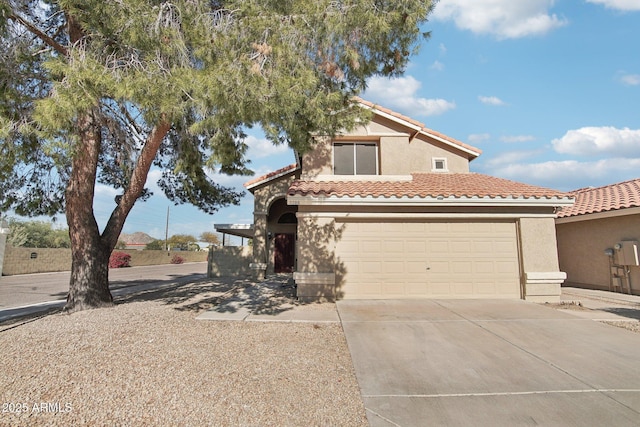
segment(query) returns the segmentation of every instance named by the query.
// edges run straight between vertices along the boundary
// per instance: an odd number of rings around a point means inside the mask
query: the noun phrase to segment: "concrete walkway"
[[[245,287],[238,287],[231,290],[223,301],[209,310],[202,313],[196,318],[199,320],[257,321],[288,322],[336,323],[340,321],[334,303],[300,303],[295,300],[295,291],[291,275],[284,274],[271,276],[261,282]]]
[[[597,290],[593,290],[569,287],[563,287],[561,299],[565,304],[573,304],[581,306],[585,310],[568,310],[574,315],[594,320],[605,321],[640,321],[640,296]]]

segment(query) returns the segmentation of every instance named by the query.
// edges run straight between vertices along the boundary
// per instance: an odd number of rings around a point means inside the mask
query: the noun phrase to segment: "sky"
[[[412,59],[403,76],[395,79],[375,78],[370,81],[363,98],[422,122],[428,127],[481,149],[484,153],[470,164],[471,171],[564,191],[619,182],[640,177],[640,0],[440,0],[423,29],[432,33]],[[253,198],[247,191],[239,206],[224,207],[212,216],[187,205],[174,206],[154,183],[161,172],[153,169],[146,184],[154,193],[151,199],[135,206],[125,224],[124,233],[143,231],[157,238],[164,238],[169,208],[168,234],[191,234],[196,236],[205,231],[214,231],[214,224],[253,223]],[[250,166],[258,176],[294,163],[294,155],[288,147],[271,145],[258,131],[250,130],[248,139]],[[103,227],[114,205],[115,190],[98,184],[94,209],[99,225]],[[218,183],[240,189],[252,177],[232,177],[216,176]]]

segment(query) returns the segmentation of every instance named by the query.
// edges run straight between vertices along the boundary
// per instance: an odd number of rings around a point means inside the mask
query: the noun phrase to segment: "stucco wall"
[[[26,274],[47,272],[66,271],[70,270],[71,266],[71,253],[70,249],[58,248],[32,248],[16,247],[6,246],[2,275],[9,275]],[[131,266],[136,266],[170,264],[174,255],[178,255],[183,258],[186,262],[203,262],[207,260],[207,251],[192,252],[182,251],[171,251],[168,255],[166,251],[160,251],[118,250],[131,255]],[[36,258],[31,257],[32,254],[36,254]]]
[[[5,250],[6,245],[7,235],[1,232],[0,233],[0,275],[2,275],[3,269],[3,265]]]
[[[244,246],[240,247],[217,247],[212,249],[209,254],[208,261],[208,277],[242,276],[251,275],[250,265],[253,257],[253,248],[250,246]]]
[[[556,225],[560,268],[567,273],[567,285],[596,289],[609,290],[610,282],[610,276],[609,257],[604,254],[605,249],[614,247],[616,243],[625,240],[640,240],[640,215],[630,215],[615,217],[564,223],[560,222]],[[630,267],[630,274],[633,293],[640,295],[640,267]],[[612,260],[617,263],[617,256]],[[627,285],[625,281],[625,292]]]
[[[458,173],[469,173],[469,162],[466,156],[442,143],[420,134],[410,142],[411,135],[409,130],[389,120],[377,116],[366,126],[362,126],[349,133],[340,135],[337,139],[344,141],[366,141],[379,142],[379,166],[381,175],[406,175],[416,172],[432,172],[432,158],[447,158],[447,171]],[[333,158],[332,143],[329,138],[323,138],[317,142],[313,151],[303,156],[302,176],[333,175],[332,164]]]
[[[520,231],[522,258],[522,265],[524,272],[552,272],[559,270],[556,243],[555,223],[553,218],[520,218]]]

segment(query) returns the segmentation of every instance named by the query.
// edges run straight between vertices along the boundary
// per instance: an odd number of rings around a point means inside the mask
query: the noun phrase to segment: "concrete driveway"
[[[600,426],[605,425],[640,426],[640,334],[525,301],[465,300],[375,301],[346,301],[337,304],[371,426],[512,426],[525,425]]]

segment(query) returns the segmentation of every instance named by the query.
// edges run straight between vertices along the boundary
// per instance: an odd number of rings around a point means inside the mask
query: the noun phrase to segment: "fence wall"
[[[224,247],[215,247],[210,250],[208,262],[208,277],[243,276],[252,274],[249,265],[253,259],[253,248],[250,246],[226,246]]]
[[[11,275],[63,271],[71,270],[71,249],[57,248],[34,248],[14,247],[7,245],[5,249],[4,260],[2,267],[2,275]],[[172,251],[168,252],[160,250],[116,250],[131,255],[131,266],[170,264],[174,254],[182,257],[185,262],[206,262],[208,251]]]

